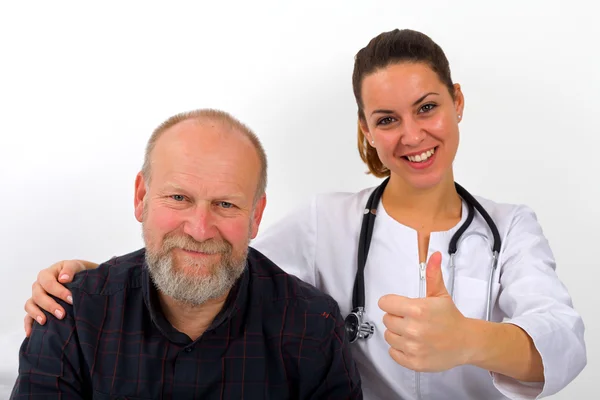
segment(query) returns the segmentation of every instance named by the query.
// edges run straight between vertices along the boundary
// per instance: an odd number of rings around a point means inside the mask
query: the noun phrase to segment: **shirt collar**
[[[174,328],[166,318],[162,311],[158,295],[158,291],[151,279],[146,262],[145,260],[142,269],[142,286],[144,301],[146,306],[149,311],[151,319],[154,324],[165,337],[170,341],[184,345],[190,344],[192,341],[187,335]],[[247,299],[249,276],[249,267],[248,260],[242,274],[238,279],[230,291],[223,307],[205,332],[208,332],[217,328],[235,315],[238,310],[243,309]]]

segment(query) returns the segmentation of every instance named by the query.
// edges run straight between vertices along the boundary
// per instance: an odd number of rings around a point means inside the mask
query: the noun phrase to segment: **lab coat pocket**
[[[454,302],[461,313],[467,318],[485,319],[488,295],[488,281],[470,277],[457,275],[455,279],[454,296]],[[492,311],[495,303],[499,287],[499,283],[493,282],[492,287]]]

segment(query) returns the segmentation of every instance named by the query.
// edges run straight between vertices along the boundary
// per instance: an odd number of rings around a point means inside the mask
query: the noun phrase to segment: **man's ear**
[[[147,192],[146,189],[146,183],[144,178],[141,172],[139,172],[136,177],[135,183],[134,202],[134,211],[136,219],[141,223],[143,219],[144,201]]]
[[[257,236],[265,207],[266,207],[266,194],[263,194],[261,198],[257,202],[254,209],[252,217],[251,230],[251,239],[253,239]]]

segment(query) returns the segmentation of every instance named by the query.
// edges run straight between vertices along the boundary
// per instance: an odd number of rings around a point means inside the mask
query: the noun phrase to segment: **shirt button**
[[[193,348],[192,347],[188,347],[183,350],[187,353],[188,353],[192,352]]]

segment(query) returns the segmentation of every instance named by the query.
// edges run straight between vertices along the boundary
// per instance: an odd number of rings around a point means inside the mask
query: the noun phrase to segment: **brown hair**
[[[172,127],[181,122],[192,119],[201,121],[205,120],[214,121],[225,124],[229,128],[237,131],[249,139],[254,146],[258,155],[261,165],[259,180],[255,198],[255,202],[259,200],[266,191],[267,181],[267,159],[265,151],[259,139],[253,131],[247,126],[229,114],[223,111],[212,109],[200,109],[186,112],[172,116],[159,125],[153,132],[147,144],[142,171],[142,175],[148,183],[151,178],[151,154],[159,137],[167,130]]]
[[[356,54],[352,79],[354,93],[358,109],[358,120],[365,120],[361,90],[363,81],[366,76],[390,65],[404,62],[415,63],[425,63],[435,72],[448,89],[450,94],[454,99],[454,89],[448,60],[440,46],[435,43],[431,38],[422,33],[407,29],[400,30],[396,29],[392,31],[382,33],[375,37],[363,48]],[[377,177],[389,176],[390,172],[388,168],[384,166],[378,156],[375,148],[370,146],[359,124],[358,129],[358,150],[361,158],[367,165],[370,173]]]

